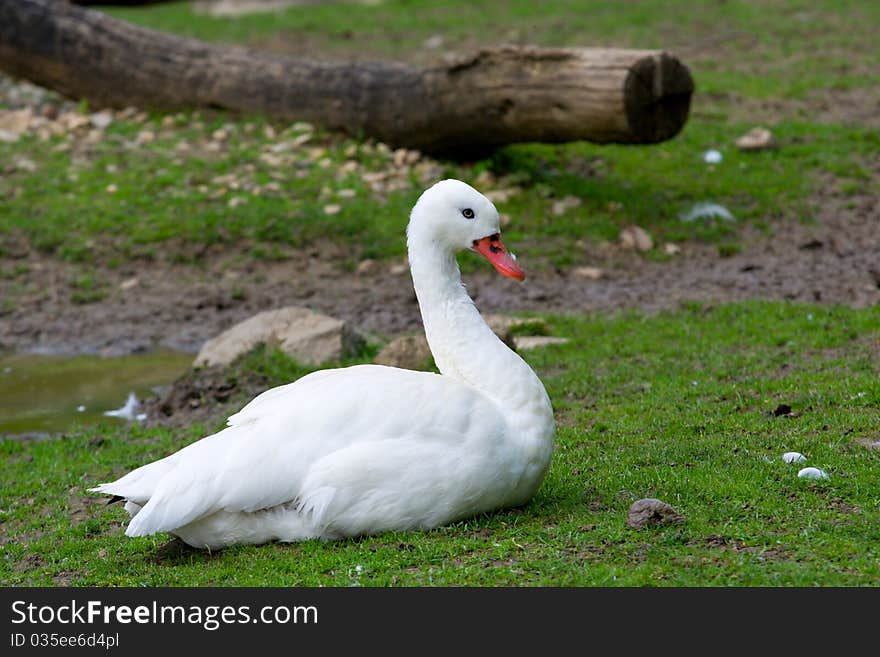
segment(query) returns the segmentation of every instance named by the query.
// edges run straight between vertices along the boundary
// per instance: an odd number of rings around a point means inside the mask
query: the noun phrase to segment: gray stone
[[[343,321],[316,313],[306,308],[298,307],[288,307],[260,313],[236,325],[205,343],[194,362],[194,366],[227,365],[260,344],[277,347],[301,363],[315,365],[339,359],[357,352],[363,344],[363,339]]]
[[[559,344],[564,344],[568,342],[568,338],[548,336],[525,335],[523,336],[517,336],[513,337],[515,349],[521,351]]]
[[[432,357],[431,351],[424,335],[406,335],[398,337],[387,344],[377,355],[374,360],[376,364],[415,370],[426,370]]]
[[[622,247],[628,249],[634,249],[640,252],[645,252],[653,249],[653,240],[648,232],[638,226],[628,226],[621,231],[619,238]]]
[[[632,504],[629,509],[627,521],[627,525],[635,529],[640,529],[649,524],[683,523],[685,519],[674,507],[658,499],[652,498],[646,498],[637,501]]]
[[[762,127],[755,127],[748,132],[737,139],[735,143],[738,148],[743,151],[756,151],[774,149],[778,147],[778,143],[770,130]]]

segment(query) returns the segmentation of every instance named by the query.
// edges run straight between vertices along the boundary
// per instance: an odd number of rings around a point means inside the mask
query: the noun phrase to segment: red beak
[[[525,280],[525,273],[519,266],[512,255],[507,252],[499,237],[498,233],[473,241],[473,249],[488,259],[498,272],[505,276],[521,281]]]

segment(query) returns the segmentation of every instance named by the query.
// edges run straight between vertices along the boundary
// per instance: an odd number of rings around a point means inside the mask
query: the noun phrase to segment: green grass
[[[214,18],[194,13],[188,4],[173,3],[153,8],[112,8],[107,13],[145,26],[207,40],[258,44],[274,39],[275,47],[294,49],[305,39],[309,54],[410,59],[417,56],[427,38],[437,35],[444,36],[443,50],[461,51],[499,43],[530,43],[544,46],[662,48],[685,53],[694,61],[702,91],[754,97],[806,97],[817,88],[832,86],[843,89],[877,84],[880,79],[880,60],[873,29],[880,21],[880,5],[862,0],[791,0],[776,2],[747,0],[696,3],[685,0],[642,0],[625,4],[595,0],[550,0],[538,3],[527,0],[434,1],[388,0],[376,6],[342,3],[292,7],[280,12]]]
[[[337,173],[346,161],[354,161],[365,171],[387,170],[391,158],[353,141],[318,133],[310,146],[292,150],[293,164],[277,167],[260,160],[277,142],[294,140],[300,133],[291,128],[267,138],[261,124],[194,119],[188,127],[162,129],[158,116],[145,126],[119,121],[86,157],[57,151],[58,138],[43,143],[34,137],[17,144],[0,144],[0,158],[26,157],[37,164],[37,171],[18,170],[0,180],[0,233],[24,234],[36,248],[85,265],[101,255],[111,265],[130,258],[201,261],[211,245],[250,249],[255,257],[283,257],[283,249],[301,247],[326,239],[351,246],[353,258],[388,258],[404,254],[403,230],[411,207],[425,184],[411,178],[404,189],[380,196],[371,192],[358,173]],[[555,266],[577,263],[583,252],[577,240],[615,240],[622,227],[634,223],[650,231],[657,242],[691,239],[719,241],[735,239],[737,225],[743,222],[765,227],[773,218],[812,220],[809,196],[829,173],[848,183],[845,194],[869,193],[878,187],[861,163],[880,146],[879,135],[856,127],[789,123],[776,130],[785,147],[775,152],[744,154],[729,145],[748,125],[694,122],[675,140],[652,147],[599,146],[583,143],[564,146],[526,145],[508,147],[478,164],[441,164],[441,174],[474,182],[481,171],[490,170],[524,191],[498,206],[513,221],[505,231],[512,243],[542,243],[541,251]],[[679,218],[694,202],[711,201],[727,206],[739,221],[684,223]],[[571,195],[581,198],[582,204],[558,217],[551,211],[554,200]],[[224,124],[232,135],[220,152],[206,150],[213,132]],[[701,153],[714,146],[723,150],[724,162],[713,167],[702,162]],[[146,147],[131,145],[142,129],[160,135]],[[325,205],[341,204],[339,214],[326,215]],[[93,289],[80,289],[84,302],[98,294]],[[338,198],[338,190],[352,190],[353,198]],[[598,173],[588,176],[578,172],[585,166]],[[181,154],[179,143],[189,144],[190,150]],[[308,149],[324,149],[318,159]]]
[[[211,554],[177,548],[164,535],[130,540],[121,534],[125,513],[117,506],[83,505],[86,488],[177,449],[215,427],[196,426],[183,431],[108,427],[96,432],[73,432],[55,441],[2,443],[4,487],[0,491],[4,544],[0,549],[0,578],[5,584],[154,585],[786,585],[875,585],[880,575],[880,495],[880,452],[865,446],[880,439],[880,308],[857,310],[777,303],[752,302],[715,308],[695,304],[682,311],[649,317],[633,312],[613,317],[549,317],[552,333],[570,338],[572,342],[528,353],[528,359],[547,385],[558,419],[557,448],[548,477],[534,499],[523,508],[478,517],[428,532],[395,533],[355,540],[233,548]],[[659,497],[686,516],[685,524],[633,530],[624,525],[628,506],[641,497]],[[280,383],[305,371],[276,354],[252,355],[250,365]],[[799,481],[796,466],[782,463],[782,452],[796,450],[830,474],[829,481]],[[781,402],[792,406],[793,416],[775,417],[772,412]]]
[[[684,0],[641,0],[624,4],[597,0],[520,0],[446,1],[387,0],[376,7],[345,3],[293,7],[281,12],[214,18],[194,13],[188,4],[176,3],[154,8],[112,8],[110,14],[148,27],[212,41],[245,43],[259,48],[268,42],[277,50],[313,57],[373,59],[388,58],[430,63],[446,51],[465,52],[491,45],[521,43],[553,47],[618,47],[664,49],[679,53],[694,73],[699,93],[693,106],[700,115],[738,113],[744,100],[808,100],[825,91],[844,91],[875,88],[880,81],[880,49],[876,46],[875,27],[880,21],[880,4],[860,0],[818,0],[695,2]],[[443,36],[443,46],[437,50],[425,50],[426,39]],[[810,108],[791,108],[791,112],[806,120],[815,119]]]
[[[698,83],[691,118],[678,138],[656,146],[515,145],[476,163],[442,162],[436,174],[474,181],[482,171],[493,171],[524,191],[498,207],[513,220],[506,232],[511,242],[540,243],[549,265],[568,266],[582,260],[582,241],[616,240],[621,227],[633,223],[650,230],[658,247],[664,241],[705,240],[719,244],[722,255],[735,251],[739,223],[766,227],[779,218],[812,221],[814,190],[834,181],[844,195],[880,194],[880,185],[869,164],[880,146],[879,133],[855,122],[822,118],[816,107],[847,104],[826,95],[856,89],[872,92],[880,81],[880,55],[872,29],[880,20],[880,4],[860,2],[753,2],[693,3],[647,0],[636,3],[562,2],[425,2],[388,1],[374,7],[347,3],[299,6],[279,13],[247,15],[234,20],[194,14],[185,2],[106,10],[113,15],[152,27],[206,39],[261,44],[280,40],[300,43],[307,35],[310,56],[410,58],[418,54],[426,37],[442,33],[449,49],[461,50],[512,40],[551,46],[595,45],[679,49]],[[330,239],[349,248],[352,259],[398,257],[404,253],[403,230],[411,205],[428,181],[411,174],[400,191],[373,195],[358,173],[339,171],[344,162],[355,161],[363,171],[387,171],[391,156],[357,141],[319,133],[308,143],[285,152],[292,157],[280,166],[259,159],[278,143],[297,139],[302,131],[286,125],[267,135],[264,123],[220,115],[185,114],[167,118],[156,114],[144,124],[116,120],[103,140],[85,146],[81,140],[27,138],[16,144],[0,144],[0,161],[14,163],[0,180],[0,233],[22,233],[39,249],[75,261],[89,261],[96,254],[112,265],[131,258],[200,261],[217,244],[247,250],[254,257],[281,258],[287,249]],[[782,147],[779,151],[743,154],[732,143],[756,123],[770,123]],[[738,222],[682,223],[679,214],[701,200],[723,204]],[[555,199],[574,194],[583,204],[558,217],[550,210]],[[725,159],[709,167],[700,156],[708,148],[719,148]],[[214,151],[211,134],[222,127],[230,137]],[[13,165],[22,156],[36,165],[35,172]],[[147,143],[135,143],[144,129],[156,137]],[[324,206],[339,202],[340,214],[326,215]],[[352,198],[337,198],[340,189],[353,190]],[[241,182],[244,188],[232,189],[230,179]],[[78,295],[88,302],[93,292]]]
[[[158,585],[877,585],[880,453],[865,446],[880,440],[880,311],[752,302],[716,308],[692,305],[680,312],[546,318],[550,332],[572,342],[527,354],[547,385],[558,419],[557,451],[546,481],[530,504],[426,532],[389,534],[357,540],[233,548],[212,554],[178,549],[164,536],[127,540],[122,510],[86,495],[85,489],[180,448],[219,426],[193,426],[184,430],[125,428],[110,423],[41,442],[3,441],[0,498],[0,582],[5,584]],[[344,3],[309,5],[231,20],[196,15],[183,3],[105,10],[128,21],[185,35],[336,59],[396,58],[422,65],[445,50],[465,51],[506,42],[556,46],[670,48],[690,66],[697,85],[690,120],[677,138],[652,147],[516,144],[476,163],[440,162],[433,174],[473,181],[486,171],[523,191],[498,207],[513,220],[504,237],[559,267],[582,262],[585,241],[615,240],[621,227],[635,223],[650,231],[655,241],[704,240],[717,245],[720,256],[737,252],[740,225],[774,228],[783,220],[813,221],[819,186],[853,197],[880,193],[874,163],[880,142],[877,131],[847,115],[848,94],[874,94],[880,79],[880,54],[875,35],[880,3],[858,1],[714,2],[643,0],[636,2],[413,2],[389,0],[375,7]],[[404,254],[403,231],[411,205],[426,183],[411,171],[396,192],[374,194],[359,174],[342,169],[354,161],[362,172],[390,171],[393,155],[367,142],[317,131],[308,142],[277,153],[276,144],[302,139],[303,128],[206,112],[113,121],[102,139],[27,136],[14,144],[0,143],[0,257],[19,251],[22,237],[42,253],[77,263],[67,286],[71,300],[88,305],[107,294],[95,269],[142,261],[198,263],[227,248],[243,259],[284,259],[291,249],[330,242],[345,249],[349,269],[361,258],[393,258]],[[258,352],[236,365],[229,377],[280,384],[309,371],[279,355]],[[640,497],[660,497],[686,515],[685,524],[633,530],[624,525],[629,504]],[[8,260],[0,271],[0,315],[16,308],[15,296],[28,287],[29,266]],[[756,124],[770,125],[782,148],[755,154],[738,153],[732,141]],[[723,204],[736,216],[736,223],[684,224],[678,215],[700,200]],[[805,482],[779,456],[792,449],[831,474],[829,481]],[[573,194],[582,204],[557,217],[552,203]],[[719,148],[725,159],[711,167],[700,157],[708,148]],[[441,50],[424,52],[424,40],[439,34],[446,40]],[[793,407],[792,417],[772,415],[781,402]],[[341,205],[339,214],[325,214],[328,203]],[[519,332],[540,332],[533,323]]]

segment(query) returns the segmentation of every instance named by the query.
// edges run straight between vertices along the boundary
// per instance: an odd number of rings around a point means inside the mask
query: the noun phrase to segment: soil
[[[159,346],[194,352],[211,336],[265,309],[299,304],[348,321],[365,333],[385,338],[420,329],[420,317],[408,272],[392,273],[395,263],[367,268],[367,273],[353,273],[344,266],[346,255],[328,244],[291,252],[284,261],[247,260],[247,265],[234,266],[241,253],[217,250],[203,267],[158,262],[130,263],[124,268],[99,270],[110,292],[105,298],[85,305],[73,302],[69,285],[71,265],[27,249],[0,260],[0,270],[26,264],[30,269],[23,287],[34,291],[17,295],[14,309],[0,318],[0,349],[54,353],[134,353]],[[463,278],[482,312],[511,314],[524,311],[562,313],[607,312],[636,308],[649,313],[674,308],[687,300],[713,304],[756,298],[866,307],[880,301],[880,198],[843,196],[830,183],[816,194],[817,223],[777,223],[771,235],[746,227],[741,234],[742,251],[723,258],[715,245],[684,243],[680,253],[661,263],[613,244],[586,245],[582,264],[602,268],[602,277],[595,280],[546,266],[529,268],[529,259],[540,254],[541,244],[515,245],[530,276],[521,284],[502,278],[487,266]]]

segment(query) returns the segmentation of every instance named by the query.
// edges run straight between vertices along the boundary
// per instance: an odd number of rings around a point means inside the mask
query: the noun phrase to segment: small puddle
[[[54,356],[27,354],[0,354],[0,434],[53,433],[69,430],[74,424],[94,424],[98,422],[125,422],[104,416],[104,412],[122,407],[131,391],[141,400],[154,394],[155,388],[170,384],[192,365],[193,354],[161,350],[153,352],[118,357],[80,356]]]

